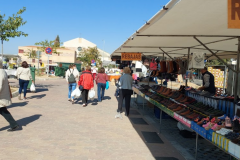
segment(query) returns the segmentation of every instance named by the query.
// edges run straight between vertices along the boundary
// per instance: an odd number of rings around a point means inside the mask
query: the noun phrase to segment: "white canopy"
[[[240,36],[240,29],[228,29],[228,0],[171,0],[168,4],[135,33],[123,44],[110,55],[113,56],[121,56],[121,52],[128,52],[133,53],[138,52],[148,56],[161,56],[164,52],[168,53],[172,57],[187,57],[188,53],[188,48],[190,48],[190,53],[197,52],[202,52],[207,54],[207,56],[213,55],[193,37],[195,36],[204,44],[221,58],[236,58],[238,47],[238,36]],[[209,59],[217,57],[213,56]]]

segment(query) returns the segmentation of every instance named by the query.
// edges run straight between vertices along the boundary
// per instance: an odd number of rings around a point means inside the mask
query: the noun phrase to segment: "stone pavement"
[[[88,106],[84,108],[80,99],[74,106],[67,99],[67,95],[68,89],[66,81],[63,78],[62,80],[40,81],[36,81],[37,93],[27,93],[28,101],[21,101],[16,98],[12,98],[13,104],[8,107],[13,116],[22,127],[22,130],[10,133],[6,131],[8,124],[2,116],[0,116],[0,135],[1,139],[0,148],[0,159],[3,160],[35,160],[60,160],[76,160],[112,160],[116,159],[123,160],[182,160],[184,159],[181,155],[162,134],[157,134],[157,130],[148,119],[144,118],[142,114],[133,108],[129,118],[123,115],[123,120],[114,118],[116,113],[117,105],[117,101],[114,96],[115,87],[111,85],[109,90],[106,90],[105,99],[103,102],[97,102],[96,99],[89,102]],[[17,83],[16,80],[10,80],[11,84]]]

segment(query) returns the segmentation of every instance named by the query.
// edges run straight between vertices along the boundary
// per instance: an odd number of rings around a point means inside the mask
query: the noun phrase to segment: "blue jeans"
[[[97,84],[98,90],[98,101],[102,101],[103,99],[106,86],[107,85],[103,83],[99,83]],[[102,93],[101,95],[101,91],[102,89]]]
[[[24,89],[24,97],[26,97],[27,89],[29,82],[29,80],[25,80],[19,79],[19,86],[20,86],[19,90],[19,94],[23,93],[22,92],[22,89]]]
[[[69,86],[68,99],[70,99],[71,97],[72,90],[73,92],[76,88],[77,84],[75,83],[70,83]],[[72,97],[73,100],[75,98],[73,97]]]

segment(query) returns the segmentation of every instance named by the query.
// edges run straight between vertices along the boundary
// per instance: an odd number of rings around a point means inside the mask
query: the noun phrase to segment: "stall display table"
[[[132,87],[133,90],[137,95],[142,97],[143,99],[148,101],[159,108],[160,110],[161,108],[160,115],[160,122],[159,131],[161,134],[161,127],[162,115],[162,111],[163,111],[173,118],[180,122],[189,128],[196,132],[196,153],[195,158],[197,158],[198,135],[199,135],[210,142],[211,143],[231,156],[236,158],[239,159],[240,159],[240,154],[239,149],[240,151],[240,146],[233,143],[230,140],[219,134],[210,129],[211,130],[204,130],[206,129],[198,125],[193,121],[191,121],[180,115],[167,108],[167,107],[153,99],[144,94],[138,89],[134,87]],[[150,88],[149,91],[153,93],[158,94],[152,90]],[[144,108],[144,104],[142,101],[143,105],[143,110]],[[238,150],[236,153],[236,149]],[[160,93],[159,96],[161,96]],[[172,98],[168,99],[171,100],[171,99]]]
[[[121,76],[121,74],[107,74],[108,76],[109,81],[112,81],[113,79],[118,80]]]

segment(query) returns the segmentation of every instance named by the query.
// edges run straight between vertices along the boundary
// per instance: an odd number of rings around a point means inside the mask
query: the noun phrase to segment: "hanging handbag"
[[[149,60],[147,59],[144,60],[144,65],[147,66],[149,66]]]
[[[154,58],[153,58],[150,64],[150,70],[157,70],[157,64]]]

